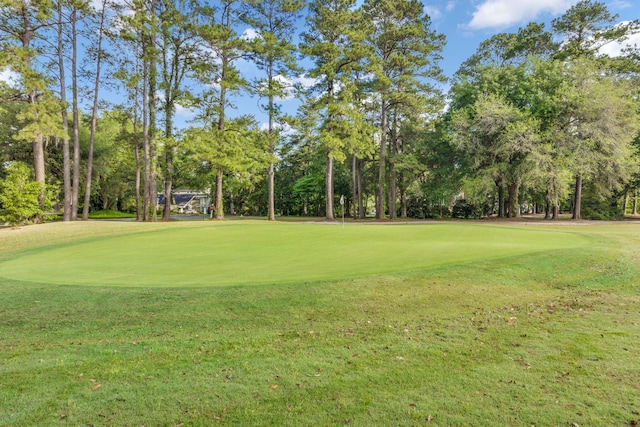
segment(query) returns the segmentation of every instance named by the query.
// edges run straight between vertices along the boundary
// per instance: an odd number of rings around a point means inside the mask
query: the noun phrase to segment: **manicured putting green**
[[[558,230],[542,230],[531,227],[507,227],[472,224],[360,225],[333,225],[253,222],[159,224],[145,232],[79,241],[73,244],[53,246],[29,252],[0,264],[0,278],[55,284],[113,286],[153,286],[170,287],[193,286],[216,286],[329,280],[368,275],[426,269],[453,263],[463,263],[543,251],[573,248],[588,245],[590,240],[582,235]]]

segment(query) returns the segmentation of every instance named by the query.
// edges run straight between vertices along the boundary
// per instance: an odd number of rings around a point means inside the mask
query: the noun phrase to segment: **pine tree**
[[[249,44],[252,53],[252,58],[261,70],[266,74],[264,78],[259,80],[255,86],[258,95],[267,99],[266,110],[268,114],[268,121],[269,153],[273,159],[269,162],[268,175],[268,199],[267,220],[275,221],[275,190],[274,186],[275,160],[275,151],[278,137],[276,127],[277,121],[281,119],[278,107],[275,102],[276,98],[286,97],[291,88],[286,86],[286,81],[290,79],[292,73],[298,69],[294,55],[296,48],[290,41],[290,35],[294,32],[296,21],[304,4],[303,0],[247,0],[242,19],[259,33]]]
[[[354,94],[357,90],[352,79],[353,71],[362,68],[362,60],[365,56],[361,27],[361,13],[355,6],[355,0],[314,0],[309,6],[310,13],[307,19],[309,30],[302,35],[301,51],[314,61],[315,67],[308,71],[308,76],[318,80],[315,90],[319,95],[313,102],[316,109],[323,111],[319,131],[319,138],[326,156],[325,181],[325,215],[327,220],[334,220],[334,161],[343,159],[349,150],[349,141],[359,133],[353,129],[362,122],[359,106],[353,104]]]

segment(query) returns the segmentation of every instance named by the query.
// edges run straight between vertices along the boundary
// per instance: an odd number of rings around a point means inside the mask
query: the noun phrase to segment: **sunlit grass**
[[[135,213],[124,212],[120,211],[108,210],[102,210],[98,211],[94,211],[89,213],[89,219],[115,219],[132,218],[136,218]]]
[[[340,279],[297,281],[256,285],[169,288],[60,285],[0,279],[0,426],[83,425],[212,426],[422,425],[627,426],[640,419],[640,355],[639,302],[640,229],[633,225],[535,228],[532,232],[551,238],[550,233],[581,244],[563,249],[548,248],[492,258]],[[58,250],[74,247],[71,242],[106,242],[119,235],[151,236],[174,230],[173,225],[122,223],[73,225],[55,224],[0,232],[0,261],[16,262],[22,254],[46,254],[51,244]],[[523,226],[499,228],[505,241],[522,239]],[[325,227],[319,233],[339,232],[339,226],[294,225],[301,227]],[[262,227],[251,223],[240,227]]]
[[[158,224],[145,232],[109,237],[93,238],[73,244],[53,245],[35,250],[0,265],[0,277],[29,281],[60,284],[137,286],[224,286],[240,284],[258,284],[342,279],[375,274],[420,270],[449,264],[464,263],[541,251],[571,248],[588,245],[590,240],[581,235],[557,230],[545,231],[538,229],[510,228],[472,224],[389,225],[353,225],[347,226],[252,222],[229,222],[225,223],[197,222],[191,223]],[[74,226],[67,226],[70,233]]]

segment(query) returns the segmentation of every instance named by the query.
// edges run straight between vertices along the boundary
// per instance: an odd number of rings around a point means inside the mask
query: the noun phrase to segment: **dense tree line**
[[[179,0],[101,0],[0,0],[0,68],[11,71],[14,81],[0,82],[0,209],[6,221],[38,220],[54,206],[64,213],[64,220],[86,219],[91,209],[135,210],[139,220],[170,219],[172,192],[176,188],[211,191],[216,219],[228,214],[263,215],[272,220],[278,215],[315,215],[332,220],[342,204],[352,218],[483,216],[515,217],[526,211],[557,220],[561,210],[571,211],[574,218],[611,218],[637,212],[637,189],[640,184],[638,94],[640,52],[631,47],[615,58],[602,54],[604,45],[621,42],[640,29],[637,22],[617,23],[604,4],[590,0],[579,2],[550,24],[531,23],[514,33],[497,34],[484,42],[451,79],[449,94],[442,93],[446,79],[438,65],[446,39],[436,32],[420,0],[367,0],[359,7],[354,0]],[[237,102],[246,96],[258,100],[255,111],[238,111]],[[196,113],[188,124],[177,123],[176,112],[187,107]],[[288,98],[298,98],[298,114],[285,111],[283,105]],[[157,206],[158,193],[163,193],[164,206]]]

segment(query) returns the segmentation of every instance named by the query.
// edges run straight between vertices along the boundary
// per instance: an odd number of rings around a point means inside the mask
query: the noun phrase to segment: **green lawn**
[[[449,264],[463,263],[543,251],[572,248],[588,245],[590,240],[581,235],[557,231],[458,224],[404,225],[363,225],[344,227],[332,225],[250,222],[233,222],[218,224],[204,221],[195,223],[158,224],[154,229],[139,233],[98,239],[92,238],[80,243],[45,246],[0,265],[0,277],[54,284],[144,286],[225,286],[242,284],[301,283],[310,281],[342,279],[375,274],[421,270]]]
[[[102,210],[89,213],[89,219],[115,219],[132,218],[136,218],[135,213],[124,212],[111,210]]]
[[[203,223],[140,224],[136,223],[59,223],[0,231],[0,415],[0,426],[84,425],[105,426],[317,425],[400,426],[426,425],[625,426],[640,420],[640,226],[635,224],[572,226],[540,226],[458,223],[399,225],[326,225],[246,222]]]

